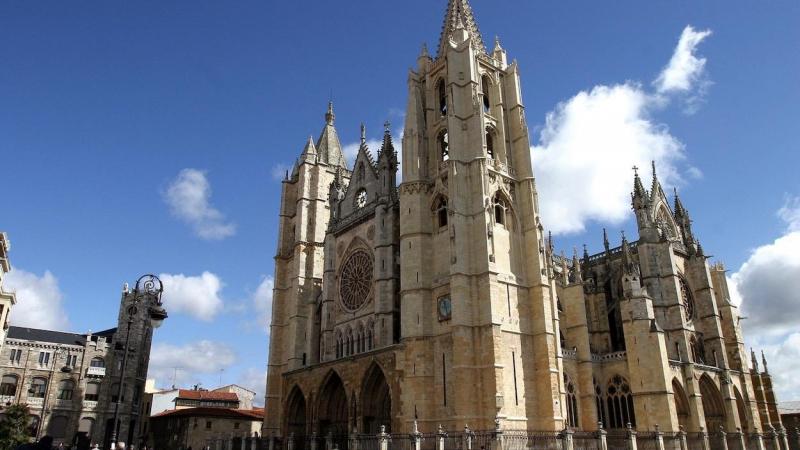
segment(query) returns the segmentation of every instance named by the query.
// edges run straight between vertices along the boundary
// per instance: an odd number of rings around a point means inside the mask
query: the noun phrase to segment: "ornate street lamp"
[[[110,446],[110,450],[114,450],[118,439],[119,421],[119,406],[121,401],[129,349],[130,330],[134,320],[138,313],[140,305],[147,308],[147,316],[150,326],[155,329],[160,327],[168,316],[167,312],[163,307],[161,299],[163,288],[161,281],[157,276],[148,273],[137,280],[133,293],[133,297],[127,310],[127,327],[124,351],[115,404]]]

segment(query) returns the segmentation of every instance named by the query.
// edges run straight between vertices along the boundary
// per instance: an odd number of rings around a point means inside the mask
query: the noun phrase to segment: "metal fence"
[[[635,446],[637,450],[800,450],[800,430],[792,430],[787,433],[768,432],[761,434],[743,434],[739,432],[724,433],[682,432],[656,432],[650,431],[634,432],[630,429],[590,432],[579,431],[549,432],[538,432],[519,430],[507,430],[473,431],[465,429],[456,432],[412,433],[374,434],[311,436],[295,437],[247,438],[215,442],[209,445],[210,450],[632,450]]]

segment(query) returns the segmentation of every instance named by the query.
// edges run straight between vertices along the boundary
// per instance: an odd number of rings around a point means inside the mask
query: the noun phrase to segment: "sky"
[[[0,157],[3,181],[0,229],[10,234],[13,270],[5,284],[19,296],[11,324],[83,332],[114,327],[122,288],[147,272],[160,275],[166,287],[164,298],[170,317],[155,335],[150,374],[160,386],[241,383],[263,395],[281,178],[311,136],[320,134],[328,101],[334,100],[337,129],[351,156],[363,120],[371,141],[379,139],[388,119],[399,143],[407,94],[407,78],[423,43],[436,50],[446,4],[444,0],[321,2],[156,2],[0,1]],[[652,159],[666,187],[678,189],[706,253],[727,265],[734,301],[741,302],[748,345],[765,349],[781,400],[800,399],[800,307],[800,183],[796,131],[800,113],[799,2],[793,1],[756,2],[547,2],[471,0],[487,46],[498,35],[510,58],[519,62],[544,225],[567,254],[587,243],[590,253],[602,249],[602,228],[608,228],[612,245],[618,245],[621,229],[636,236],[629,196],[635,164],[647,183]]]

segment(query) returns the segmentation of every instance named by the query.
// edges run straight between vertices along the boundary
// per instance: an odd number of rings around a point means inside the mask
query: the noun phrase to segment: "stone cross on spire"
[[[460,25],[466,30],[474,47],[480,52],[486,53],[486,48],[480,32],[471,7],[468,0],[448,0],[448,6],[440,39],[438,57],[444,56],[443,55],[449,40],[450,35],[454,33]]]

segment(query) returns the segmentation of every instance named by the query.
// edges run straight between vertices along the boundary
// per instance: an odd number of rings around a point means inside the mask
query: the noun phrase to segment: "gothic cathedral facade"
[[[641,238],[612,249],[606,238],[603,253],[566,258],[555,253],[540,216],[518,66],[497,41],[491,51],[486,48],[468,0],[449,0],[436,58],[423,49],[411,74],[400,162],[388,125],[376,159],[368,150],[362,125],[361,146],[351,170],[344,157],[331,104],[320,137],[307,143],[290,176],[283,182],[270,340],[264,435],[302,437],[377,433],[383,425],[390,432],[409,432],[415,420],[423,431],[463,428],[556,431],[568,428],[587,430],[631,426],[644,430],[715,429],[760,431],[781,426],[768,373],[748,368],[737,308],[730,303],[723,268],[709,265],[692,231],[688,213],[678,199],[671,208],[654,172],[649,192],[636,174],[632,199]]]

